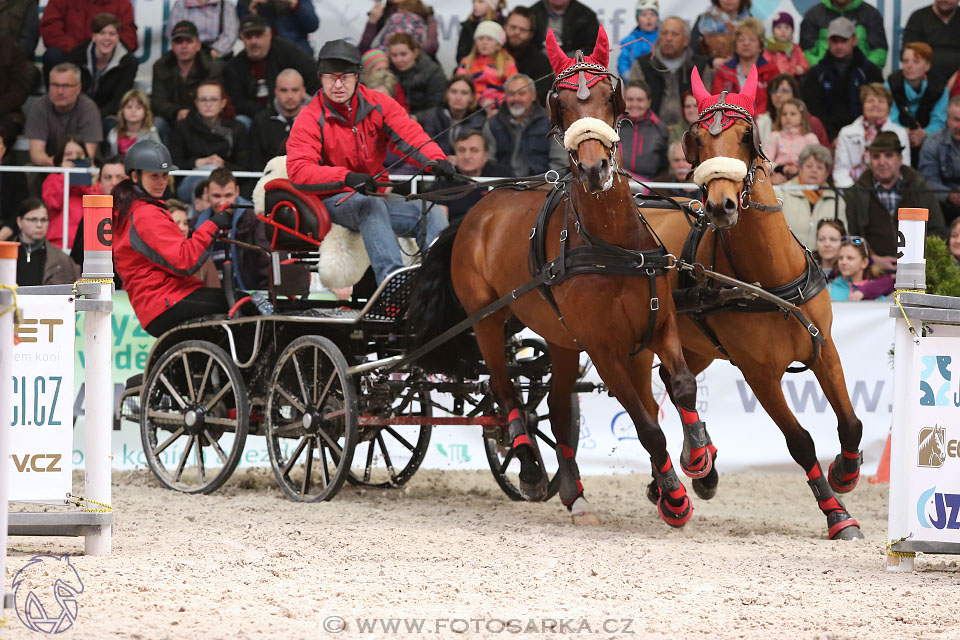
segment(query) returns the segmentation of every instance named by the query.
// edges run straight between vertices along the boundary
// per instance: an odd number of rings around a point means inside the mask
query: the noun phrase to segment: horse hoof
[[[532,502],[540,502],[546,500],[548,493],[548,482],[546,476],[542,475],[540,481],[535,483],[529,483],[522,480],[519,483],[519,492],[525,501]]]
[[[843,510],[832,511],[828,516],[828,535],[831,540],[848,540],[850,541],[863,539],[863,535],[859,527],[859,523],[847,512]]]
[[[596,513],[588,512],[589,513],[577,514],[572,515],[572,521],[575,526],[600,526],[600,521]]]
[[[716,495],[718,486],[719,478],[715,467],[707,476],[701,479],[694,479],[691,484],[696,495],[703,500],[710,500]]]
[[[590,507],[586,499],[581,496],[579,496],[570,508],[573,524],[579,526],[598,526],[600,521],[597,515]]]
[[[655,479],[650,482],[647,488],[646,493],[647,499],[654,505],[658,505],[660,497],[660,492],[659,487]]]
[[[670,526],[674,528],[681,528],[689,521],[692,516],[693,510],[692,504],[687,496],[684,496],[682,504],[678,507],[671,505],[665,500],[661,498],[657,506],[658,512],[661,518]]]
[[[683,455],[681,455],[680,464],[681,468],[685,475],[693,479],[701,479],[708,475],[713,470],[713,457],[709,448],[704,447],[704,453],[698,457],[699,464],[697,464],[692,468],[688,466],[688,461],[684,460]]]
[[[860,476],[858,467],[856,476],[851,480],[844,482],[844,480],[836,475],[835,474],[835,466],[837,461],[836,460],[829,465],[828,474],[828,478],[830,486],[835,492],[844,494],[852,491],[857,486]]]

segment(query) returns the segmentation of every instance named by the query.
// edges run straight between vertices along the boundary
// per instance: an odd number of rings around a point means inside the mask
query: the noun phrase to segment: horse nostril
[[[731,214],[736,211],[736,203],[732,198],[727,197],[724,201],[724,208],[726,212]]]
[[[609,170],[609,160],[605,159],[603,159],[600,163],[600,170],[601,172],[605,172]]]
[[[578,162],[577,165],[578,171],[581,175],[585,175],[587,171],[587,167],[581,162]]]

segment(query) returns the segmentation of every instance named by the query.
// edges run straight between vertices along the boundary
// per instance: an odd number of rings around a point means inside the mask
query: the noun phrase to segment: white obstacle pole
[[[111,326],[113,278],[112,253],[112,195],[84,195],[84,252],[83,279],[104,279],[94,300],[97,308],[85,311],[85,367],[86,371],[85,416],[85,497],[96,502],[111,504],[111,454],[113,389],[111,356],[112,330]],[[111,525],[105,525],[89,529],[85,534],[85,555],[109,554],[111,550]]]
[[[5,563],[7,550],[9,477],[9,436],[12,419],[12,388],[14,324],[13,292],[6,289],[0,289],[0,313],[10,309],[0,317],[0,619],[4,618],[3,609],[7,606],[5,571]],[[15,285],[18,250],[19,243],[11,242],[0,242],[0,285],[11,286]]]
[[[908,426],[909,420],[909,408],[906,399],[912,397],[914,374],[913,367],[915,343],[903,315],[898,315],[895,324],[893,402],[891,445],[888,524],[888,540],[893,541],[909,534],[906,505],[909,491],[909,465],[914,461],[901,453],[910,450]],[[895,288],[899,290],[925,290],[925,228],[929,210],[921,209],[900,208],[898,212],[900,236]],[[914,557],[887,556],[887,571],[914,571]]]

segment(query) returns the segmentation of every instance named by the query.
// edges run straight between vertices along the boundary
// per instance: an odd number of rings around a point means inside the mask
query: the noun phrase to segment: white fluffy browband
[[[621,139],[615,130],[605,122],[599,119],[591,117],[584,117],[573,122],[564,134],[564,147],[569,151],[575,151],[583,141],[590,139],[597,139],[606,146],[611,147]]]
[[[706,160],[699,165],[694,172],[693,179],[694,183],[702,187],[707,183],[714,179],[721,178],[737,181],[741,181],[746,177],[747,171],[746,164],[741,160],[735,158],[719,156]]]

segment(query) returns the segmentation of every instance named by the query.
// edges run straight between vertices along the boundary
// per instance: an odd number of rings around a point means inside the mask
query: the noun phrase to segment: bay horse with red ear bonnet
[[[660,355],[671,393],[694,440],[706,430],[696,414],[696,384],[682,357],[667,273],[674,264],[639,215],[626,178],[620,170],[617,127],[624,108],[620,80],[607,70],[609,51],[606,33],[601,26],[592,56],[569,58],[559,48],[551,30],[547,36],[547,52],[557,76],[547,102],[551,120],[568,153],[571,175],[557,180],[553,190],[500,188],[491,192],[470,210],[457,229],[447,229],[432,246],[421,265],[407,317],[417,346],[500,300],[510,303],[474,324],[476,339],[490,375],[491,388],[509,422],[512,451],[521,461],[520,491],[527,500],[543,499],[547,479],[515,388],[508,375],[505,359],[505,324],[513,318],[545,338],[552,365],[549,407],[551,427],[557,443],[561,497],[577,524],[598,522],[586,500],[573,454],[579,433],[571,433],[571,392],[579,371],[579,352],[586,350],[606,385],[634,421],[640,441],[650,454],[659,494],[658,513],[671,526],[683,526],[692,515],[692,506],[667,452],[664,434],[641,402],[633,354],[644,345]],[[682,453],[680,466],[689,473],[703,475],[710,471],[711,455],[703,445]],[[519,293],[533,279],[541,284],[538,291]],[[448,346],[439,357],[455,359],[456,350]],[[428,358],[416,361],[429,370]]]
[[[741,300],[703,304],[719,287],[703,277],[687,282],[672,273],[680,314],[679,325],[685,360],[697,374],[717,358],[727,358],[738,367],[763,407],[783,432],[790,454],[805,472],[819,507],[826,517],[830,539],[854,539],[862,537],[859,526],[834,494],[852,491],[859,479],[861,423],[855,414],[847,391],[839,356],[831,336],[832,310],[823,275],[808,251],[790,232],[774,193],[755,128],[754,113],[757,72],[753,68],[739,94],[710,95],[695,68],[692,74],[692,86],[700,115],[682,138],[687,159],[695,167],[693,179],[701,188],[703,217],[692,231],[683,215],[650,210],[644,213],[666,246],[687,261],[707,265],[711,270],[758,286],[793,305],[793,309],[761,300]],[[818,462],[813,440],[788,407],[780,380],[793,362],[802,362],[813,370],[837,417],[841,450],[825,477]],[[637,358],[645,361],[642,397],[648,411],[656,416],[650,378],[653,355],[648,352]],[[709,499],[717,488],[716,468],[693,485],[699,496]],[[684,298],[697,302],[684,309]],[[656,498],[656,486],[651,482],[650,494]]]

